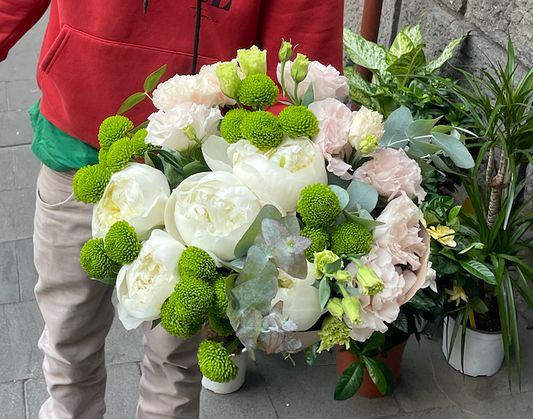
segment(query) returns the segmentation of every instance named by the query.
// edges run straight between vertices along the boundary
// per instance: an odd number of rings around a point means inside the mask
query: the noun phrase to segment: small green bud
[[[378,141],[376,136],[372,134],[367,134],[365,138],[360,142],[359,147],[359,151],[364,154],[369,154],[374,152],[378,147],[379,146]]]
[[[344,284],[349,282],[353,280],[353,278],[349,271],[344,270],[340,270],[333,274],[333,278],[339,283]]]
[[[292,58],[293,52],[292,44],[289,42],[283,40],[279,52],[279,58],[282,63],[289,61]]]
[[[249,49],[241,49],[237,51],[237,60],[242,72],[245,77],[255,74],[266,74],[267,69],[266,54],[266,50],[261,51],[258,47],[254,45]]]
[[[237,95],[237,91],[241,83],[241,80],[238,74],[237,69],[238,67],[237,62],[226,62],[218,65],[216,69],[216,74],[218,78],[221,90],[224,94],[230,98],[236,99]]]
[[[348,295],[342,299],[342,305],[345,313],[352,323],[357,324],[361,324],[362,320],[360,316],[360,302],[356,297]]]
[[[307,57],[303,54],[298,53],[296,58],[291,68],[291,75],[293,79],[296,83],[300,83],[304,80],[308,73],[309,61]]]
[[[384,288],[384,284],[373,269],[366,266],[357,261],[358,269],[357,275],[357,279],[363,288],[364,293],[369,296],[378,294],[382,292]]]
[[[190,124],[183,129],[183,131],[184,133],[190,141],[197,141],[197,133],[194,127]]]
[[[335,297],[328,301],[327,306],[326,306],[331,315],[335,316],[336,318],[341,319],[344,313],[344,309],[341,302],[341,298]]]
[[[329,250],[323,250],[323,251],[315,253],[315,257],[314,261],[315,267],[315,274],[316,278],[322,278],[326,271],[326,264],[334,262],[340,258],[336,254]]]

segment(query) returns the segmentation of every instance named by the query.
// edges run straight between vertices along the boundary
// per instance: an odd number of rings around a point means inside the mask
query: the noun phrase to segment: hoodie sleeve
[[[42,16],[50,4],[50,0],[0,0],[0,62],[5,60],[10,49]]]
[[[342,73],[343,63],[343,28],[344,0],[322,0],[318,1],[290,0],[263,0],[261,3],[258,32],[259,47],[268,51],[267,57],[268,63],[268,73],[274,76],[278,58],[278,52],[281,45],[282,39],[290,40],[293,46],[298,45],[295,52],[304,54],[312,61],[318,61],[325,65],[331,64]]]

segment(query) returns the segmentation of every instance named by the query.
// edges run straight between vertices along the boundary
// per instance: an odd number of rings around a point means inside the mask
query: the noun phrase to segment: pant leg
[[[91,238],[92,205],[76,202],[72,192],[73,171],[62,173],[55,172],[43,165],[38,177],[36,210],[34,222],[34,259],[39,278],[35,290],[36,298],[45,322],[45,327],[38,346],[44,354],[43,370],[50,397],[43,405],[40,412],[40,419],[102,419],[105,412],[105,393],[106,375],[104,353],[104,342],[114,317],[114,308],[111,302],[112,287],[89,278],[79,263],[79,253],[84,243]]]
[[[145,334],[143,340],[145,355],[143,362],[143,373],[140,384],[140,397],[137,412],[137,419],[168,419],[172,418],[187,419],[198,419],[201,384],[201,374],[198,366],[197,353],[199,344],[202,339],[202,332],[186,340],[172,336],[159,325],[151,330],[151,322],[144,322],[143,329]]]

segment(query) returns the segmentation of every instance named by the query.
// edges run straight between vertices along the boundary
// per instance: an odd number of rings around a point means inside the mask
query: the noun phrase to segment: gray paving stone
[[[0,384],[0,419],[25,419],[25,413],[23,395],[23,381],[15,381],[13,382]]]
[[[3,191],[0,195],[0,230],[2,233],[0,236],[0,242],[9,241],[20,239],[28,238],[32,236],[33,228],[33,216],[35,208],[35,188],[25,188],[21,189]]]
[[[6,190],[10,190],[14,188],[14,183],[13,160],[13,150],[10,146],[5,148],[0,148],[0,191]]]
[[[139,389],[140,369],[138,364],[134,363],[127,363],[108,367],[108,382],[106,392],[106,398],[107,412],[104,417],[106,419],[127,419],[134,418],[138,399]]]
[[[32,153],[30,145],[25,145],[21,146],[13,147],[13,162],[14,180],[15,188],[35,188],[37,178],[41,165],[40,160]]]
[[[16,246],[15,242],[4,242],[0,244],[0,288],[2,291],[0,294],[0,304],[12,303],[19,302],[20,300],[19,284],[17,270],[17,265]]]
[[[337,380],[336,365],[329,365],[309,367],[305,361],[303,354],[299,353],[293,356],[296,366],[292,365],[290,361],[284,361],[282,356],[266,355],[262,353],[257,353],[257,365],[260,372],[264,377],[268,393],[280,419],[299,417],[304,411],[306,418],[319,418],[330,417],[331,412],[335,412],[335,416],[342,417],[353,417],[353,412],[357,410],[357,419],[375,418],[378,410],[381,416],[398,414],[400,408],[394,398],[390,397],[379,399],[368,399],[356,396],[346,401],[337,401],[333,399],[334,388]]]
[[[0,339],[0,373],[0,382],[24,379],[36,377],[41,375],[42,354],[37,347],[37,342],[42,331],[43,325],[43,321],[37,306],[36,302],[22,302],[15,304],[0,305],[0,330],[2,334],[2,339]]]
[[[106,364],[119,364],[127,362],[140,362],[143,356],[142,339],[143,333],[140,327],[134,330],[126,330],[115,314],[115,318],[108,336],[106,340]]]
[[[462,408],[455,406],[451,406],[453,407],[440,408],[411,413],[402,413],[397,415],[384,417],[376,416],[380,419],[453,419],[464,419],[469,418]],[[480,419],[480,417],[475,418]]]
[[[36,286],[38,276],[33,261],[33,243],[31,238],[16,241],[16,246],[17,262],[21,301],[30,301],[35,299],[34,290],[35,284]]]
[[[499,419],[503,418],[508,419],[529,419],[532,417],[533,407],[533,393],[530,392],[513,394],[513,396],[501,397],[494,400],[490,400],[472,405],[462,405],[467,418],[472,419],[477,419],[481,418],[486,419]]]
[[[3,112],[8,111],[7,91],[6,84],[5,82],[0,82],[0,112]]]
[[[26,144],[31,144],[34,134],[33,130],[31,126],[30,118],[26,110],[19,110],[21,111],[0,112],[0,125],[2,129],[0,133],[0,146],[5,147]]]
[[[46,387],[45,381],[43,377],[38,377],[40,378],[29,379],[24,382],[24,390],[26,409],[27,409],[26,416],[27,419],[38,419],[39,414],[39,410],[42,404],[47,400],[49,396]]]
[[[277,419],[280,417],[272,402],[272,397],[269,393],[268,384],[258,369],[256,363],[248,359],[246,376],[244,384],[237,392],[225,395],[217,394],[202,388],[201,399],[200,419],[219,419],[223,418],[242,419]]]
[[[28,110],[41,96],[41,92],[34,77],[28,79],[11,81],[6,82],[8,111],[19,110]]]

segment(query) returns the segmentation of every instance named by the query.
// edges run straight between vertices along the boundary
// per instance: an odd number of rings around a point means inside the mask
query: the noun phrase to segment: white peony
[[[211,65],[203,66],[198,74],[194,75],[176,75],[170,79],[164,82],[159,84],[153,93],[153,104],[160,110],[168,111],[176,105],[185,102],[192,102],[198,104],[203,104],[209,107],[219,106],[223,106],[236,103],[222,93],[216,74],[216,68],[219,63]]]
[[[298,97],[302,100],[311,82],[313,86],[314,101],[320,101],[329,98],[343,98],[349,94],[349,87],[347,83],[347,78],[331,65],[326,66],[317,61],[310,61],[308,69],[308,73],[306,77],[298,86]],[[294,91],[294,81],[291,76],[291,69],[293,62],[291,61],[286,63],[284,73],[285,88],[292,95]],[[281,63],[277,64],[277,80],[281,81]]]
[[[179,277],[177,265],[185,246],[174,239],[166,232],[156,229],[152,233],[149,239],[145,241],[138,257],[130,264],[125,265],[121,268],[117,277],[116,287],[118,302],[118,317],[126,329],[130,330],[135,328],[145,321],[151,321],[157,319],[160,315],[160,310],[163,303],[173,291]]]
[[[147,135],[145,141],[154,145],[167,147],[174,150],[186,150],[191,142],[184,132],[185,128],[190,125],[195,129],[198,140],[203,141],[208,137],[218,131],[218,126],[219,122],[222,118],[221,111],[217,108],[210,108],[202,104],[197,104],[190,102],[187,102],[178,104],[169,110],[165,111],[161,110],[153,114],[148,117],[149,123],[147,129]]]
[[[225,172],[216,171],[199,173],[186,178],[172,193],[165,210],[165,226],[171,236],[189,246],[196,246],[212,253],[222,260],[231,260],[235,258],[234,251],[236,245],[255,219],[261,208],[261,204],[258,198],[233,174]]]
[[[230,170],[236,176],[266,204],[273,204],[284,213],[296,211],[300,193],[306,186],[318,183],[327,184],[327,177],[322,154],[317,146],[307,138],[300,138],[290,139],[287,135],[279,147],[263,152],[259,150],[247,140],[242,140],[230,145],[223,138],[212,136],[204,144],[202,148],[206,161],[212,170]]]
[[[368,109],[363,106],[356,113],[355,111],[349,130],[349,142],[355,149],[359,151],[359,145],[365,138],[368,134],[376,136],[376,141],[379,141],[385,132],[382,122],[383,117],[380,113]]]
[[[307,330],[314,325],[323,313],[320,305],[318,289],[313,286],[315,282],[315,269],[313,264],[308,262],[308,276],[304,279],[297,279],[292,277],[282,270],[279,270],[278,281],[280,286],[276,295],[271,304],[273,306],[279,301],[283,301],[283,315],[296,323],[298,332]]]
[[[92,227],[93,238],[104,238],[110,227],[117,221],[124,220],[134,227],[138,235],[142,236],[154,227],[164,225],[164,209],[170,194],[170,190],[167,179],[163,173],[147,165],[136,163],[127,163],[125,169],[112,175],[100,201],[96,204],[93,210]]]

